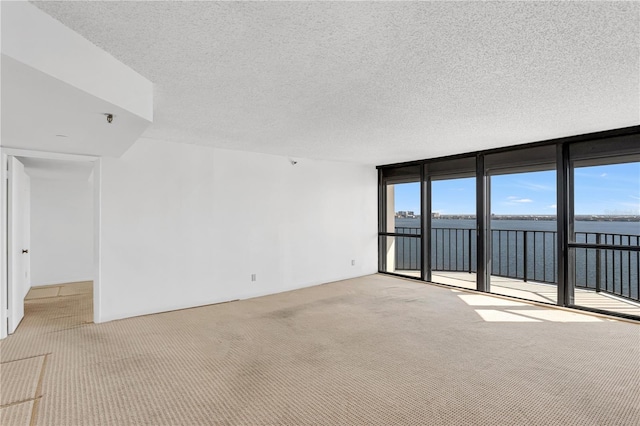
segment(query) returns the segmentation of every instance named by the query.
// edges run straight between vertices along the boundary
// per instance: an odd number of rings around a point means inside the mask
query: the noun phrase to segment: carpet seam
[[[87,322],[79,325],[61,329],[57,330],[54,330],[47,333],[45,334],[53,334],[71,330],[79,329],[80,328],[95,324],[94,322]]]
[[[44,356],[44,357],[39,378],[34,397],[33,401],[34,401],[32,408],[30,423],[30,426],[35,426],[38,413],[39,403],[42,397],[43,397],[42,393],[43,381],[46,367],[49,353]]]
[[[31,402],[36,400],[42,398],[43,395],[41,395],[33,398],[31,398],[19,401],[13,402],[3,405],[0,406],[0,409],[2,409],[13,406],[18,405],[25,403]]]
[[[47,353],[43,354],[35,355],[23,358],[7,361],[0,362],[0,365],[15,362],[26,360],[40,357],[44,357],[48,355],[50,355],[53,353]]]
[[[88,283],[92,283],[91,279],[85,281],[77,281],[61,283],[49,284],[41,285],[37,285],[30,287],[33,289],[45,289],[57,287],[63,287],[73,285],[83,284]]]
[[[70,294],[68,295],[61,295],[42,297],[26,299],[25,298],[25,303],[36,302],[34,301],[53,299],[63,298],[74,297],[84,296],[84,294]]]

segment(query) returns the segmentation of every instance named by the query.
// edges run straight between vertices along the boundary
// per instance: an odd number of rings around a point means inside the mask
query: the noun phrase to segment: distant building
[[[421,216],[415,214],[414,211],[399,211],[395,213],[395,218],[418,218]]]

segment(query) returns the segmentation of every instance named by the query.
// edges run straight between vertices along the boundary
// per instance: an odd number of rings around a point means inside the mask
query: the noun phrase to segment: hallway
[[[89,281],[31,288],[25,299],[25,316],[18,328],[16,333],[55,332],[93,323],[93,282]]]
[[[8,354],[7,344],[3,342],[0,363],[2,392],[0,392],[0,423],[4,425],[34,425],[43,393],[43,380],[46,373],[49,358],[52,354],[53,346],[41,344],[47,339],[37,337],[46,335],[53,336],[64,331],[92,324],[93,314],[93,283],[89,281],[49,286],[33,287],[25,298],[25,315],[15,334],[8,339],[18,344],[15,355]]]

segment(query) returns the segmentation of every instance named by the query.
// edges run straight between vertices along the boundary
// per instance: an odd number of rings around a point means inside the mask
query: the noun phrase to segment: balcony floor
[[[491,276],[491,289],[493,293],[525,299],[538,302],[556,304],[557,300],[556,285],[531,281],[525,282],[521,280],[496,276]],[[640,304],[635,303],[603,293],[582,289],[575,289],[575,305],[632,315],[640,316]],[[432,273],[432,282],[476,290],[476,274],[465,272],[439,272]],[[396,271],[396,273],[415,277],[419,277],[419,271]]]

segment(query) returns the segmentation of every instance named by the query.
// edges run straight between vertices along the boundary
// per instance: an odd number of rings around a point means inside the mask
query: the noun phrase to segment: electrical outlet
[[[251,281],[254,282],[256,281],[256,274],[251,274]]]
[[[351,265],[354,266],[355,264],[355,260],[351,260]]]

